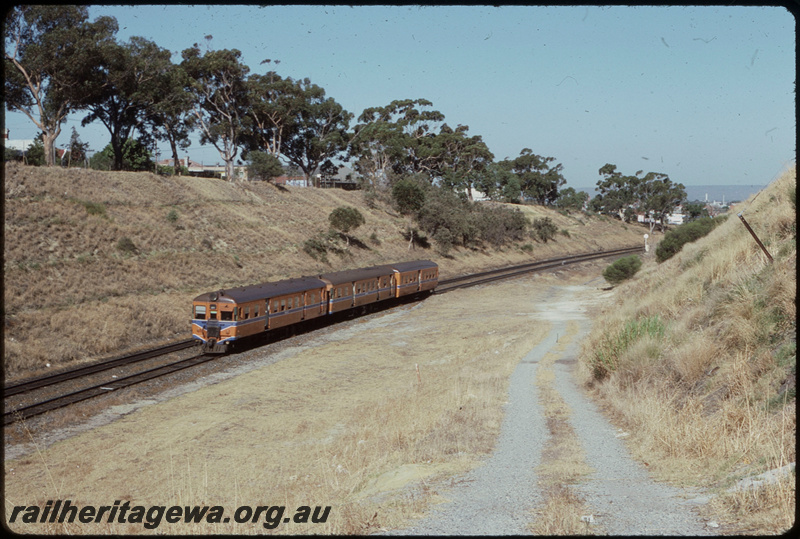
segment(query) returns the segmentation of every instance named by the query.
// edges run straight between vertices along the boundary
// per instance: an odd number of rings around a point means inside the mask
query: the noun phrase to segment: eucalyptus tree
[[[388,170],[394,170],[396,164],[404,160],[404,135],[401,128],[397,123],[392,121],[391,114],[385,108],[373,107],[364,110],[360,115],[348,148],[348,156],[355,160],[354,167],[373,187],[384,188],[388,186]]]
[[[534,154],[530,148],[524,148],[519,156],[512,161],[512,170],[519,178],[522,192],[525,197],[543,205],[552,204],[558,197],[558,188],[567,182],[561,173],[563,167],[560,163],[553,166],[549,165],[556,160],[552,157],[544,157]]]
[[[664,230],[665,221],[669,214],[673,213],[677,207],[685,203],[687,197],[684,186],[679,183],[673,183],[667,174],[650,172],[641,178],[638,184],[637,194],[640,210],[651,218],[649,226],[651,235],[657,220],[662,231]],[[640,170],[637,175],[641,174]]]
[[[520,204],[522,190],[519,178],[512,171],[512,162],[507,159],[501,161],[489,163],[476,177],[474,181],[474,186],[492,200]]]
[[[182,66],[174,64],[170,62],[165,68],[160,79],[159,95],[152,102],[145,115],[145,121],[153,138],[164,141],[169,143],[176,176],[181,174],[180,157],[178,152],[179,148],[185,151],[191,144],[189,137],[195,126],[195,117],[192,113],[193,107],[192,95],[184,90],[188,83],[188,76]]]
[[[619,216],[620,220],[625,220],[625,210],[636,202],[636,184],[638,180],[636,177],[624,176],[616,169],[616,165],[606,163],[598,172],[603,178],[596,183],[599,193],[592,201],[592,208],[602,213]]]
[[[425,173],[432,178],[435,172],[438,154],[433,147],[433,138],[444,120],[444,116],[440,111],[430,110],[433,102],[423,99],[394,101],[384,107],[373,107],[365,109],[359,117],[349,148],[349,155],[356,160],[358,171],[364,176],[373,178],[374,182],[385,183],[386,172],[389,168],[398,175]]]
[[[12,7],[6,16],[4,34],[4,100],[8,110],[23,112],[42,133],[46,165],[55,165],[55,142],[68,115],[81,107],[80,102],[86,91],[85,84],[94,77],[96,47],[112,40],[117,28],[116,20],[110,17],[101,17],[92,23],[88,22],[88,10],[86,6],[72,5],[22,5]]]
[[[248,149],[253,150],[263,151],[277,158],[281,157],[283,141],[291,135],[291,130],[296,128],[297,114],[303,102],[303,97],[299,87],[291,78],[283,78],[274,71],[269,71],[263,75],[255,74],[251,75],[247,82],[249,97],[249,107],[248,114],[251,120],[249,131],[246,138]],[[262,64],[270,60],[264,60]]]
[[[216,148],[225,164],[227,178],[232,181],[235,177],[234,162],[239,153],[243,135],[249,123],[248,114],[248,94],[246,80],[249,68],[240,61],[241,52],[235,49],[211,50],[201,53],[199,45],[195,44],[182,52],[183,60],[181,64],[188,76],[186,89],[193,95],[193,112],[201,132],[200,144],[210,143]]]
[[[98,119],[111,134],[110,144],[113,151],[113,170],[123,170],[125,161],[123,146],[133,135],[135,128],[139,131],[139,138],[143,144],[149,142],[150,132],[144,129],[147,114],[157,102],[163,98],[164,79],[171,63],[171,52],[142,37],[134,36],[125,44],[112,41],[97,45],[99,63],[97,73],[87,84],[88,89],[83,103],[90,113],[81,121],[84,126]]]
[[[444,185],[452,189],[465,191],[469,199],[473,200],[472,189],[480,175],[493,160],[494,156],[482,140],[481,136],[477,135],[471,137],[467,136],[468,126],[458,125],[455,130],[444,124],[437,135],[433,139],[433,147],[438,151],[438,164],[436,168],[436,173]]]
[[[305,78],[294,83],[299,100],[296,109],[292,111],[291,117],[292,129],[288,136],[282,139],[282,154],[288,162],[303,171],[307,182],[312,181],[318,186],[314,173],[321,169],[329,173],[334,166],[332,160],[344,156],[349,138],[349,123],[353,116],[332,98],[326,98],[324,89]]]
[[[573,187],[569,187],[560,191],[558,198],[555,202],[556,207],[579,211],[583,209],[584,205],[589,199],[589,194],[583,191],[576,191]]]
[[[616,165],[606,164],[598,171],[603,178],[596,183],[600,194],[592,200],[592,208],[607,214],[616,215],[622,220],[630,220],[633,216],[635,209],[651,217],[650,227],[651,234],[657,220],[663,229],[664,219],[686,200],[685,187],[681,184],[673,183],[665,173],[649,172],[643,175],[643,171],[637,171],[635,175],[624,176],[616,170]]]

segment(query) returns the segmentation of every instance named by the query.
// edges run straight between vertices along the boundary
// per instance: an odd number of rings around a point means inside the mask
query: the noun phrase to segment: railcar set
[[[439,274],[438,265],[428,260],[419,260],[284,280],[222,290],[202,294],[193,300],[192,329],[193,339],[201,341],[204,351],[208,353],[225,353],[239,341],[335,314],[369,309],[379,304],[410,296],[429,294],[437,287]]]

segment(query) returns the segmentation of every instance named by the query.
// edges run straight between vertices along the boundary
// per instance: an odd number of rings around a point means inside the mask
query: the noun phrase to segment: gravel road
[[[595,470],[572,487],[593,511],[590,533],[618,535],[712,535],[691,509],[692,503],[680,489],[654,482],[643,467],[631,458],[616,431],[574,382],[571,372],[582,340],[592,326],[585,309],[589,302],[598,299],[597,282],[584,285],[552,287],[551,302],[537,316],[552,323],[552,328],[547,337],[529,352],[517,366],[510,381],[509,397],[501,433],[495,451],[482,466],[456,481],[454,489],[440,493],[449,501],[433,508],[429,514],[407,529],[390,532],[411,535],[445,534],[450,535],[505,535],[528,534],[528,524],[533,520],[535,507],[543,501],[537,485],[536,467],[541,461],[543,447],[549,435],[535,384],[538,362],[547,352],[555,349],[559,336],[567,334],[567,323],[574,319],[579,325],[579,331],[555,362],[555,388],[572,410],[571,424],[585,451],[587,463]]]

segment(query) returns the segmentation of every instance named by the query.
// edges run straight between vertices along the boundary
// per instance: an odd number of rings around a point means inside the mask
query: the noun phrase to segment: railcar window
[[[249,317],[250,308],[249,306],[244,308],[244,314],[243,319],[248,319]]]
[[[254,315],[253,313],[254,318],[259,316],[259,307],[258,305],[254,307]]]
[[[280,309],[281,311],[285,311],[286,309],[286,299],[282,299],[280,303]]]
[[[196,319],[205,320],[206,318],[206,306],[204,305],[199,305],[195,307],[195,314],[194,318]]]
[[[220,316],[221,314],[221,320],[226,321],[231,321],[233,318],[233,312],[231,311],[221,311]]]

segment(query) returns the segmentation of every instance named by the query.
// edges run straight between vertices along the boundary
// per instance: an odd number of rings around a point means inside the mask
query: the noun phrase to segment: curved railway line
[[[3,388],[4,402],[4,426],[16,422],[101,395],[196,366],[220,356],[210,354],[200,354],[164,364],[146,367],[138,372],[125,374],[120,377],[109,375],[109,371],[119,368],[127,368],[198,346],[197,341],[190,339],[171,343],[165,346],[124,356],[116,357],[51,375],[42,376],[7,385]],[[455,290],[519,276],[525,274],[598,259],[629,254],[642,251],[640,246],[566,256],[499,269],[486,271],[439,281],[435,294],[441,294]],[[100,382],[90,381],[88,387],[53,393],[58,384],[102,375],[107,374]],[[20,402],[15,405],[8,402],[11,397],[23,397],[32,395],[34,403]],[[42,395],[36,397],[35,393],[41,391]]]

